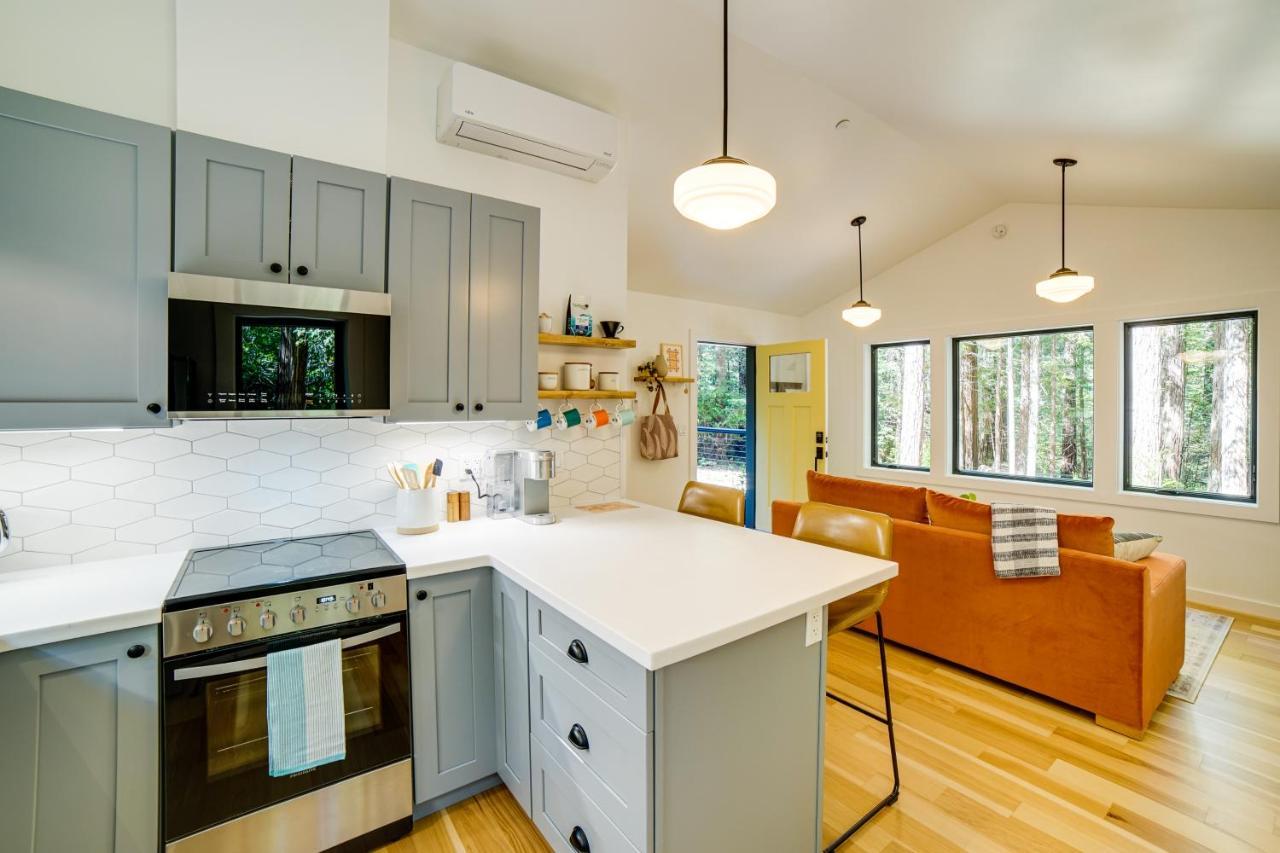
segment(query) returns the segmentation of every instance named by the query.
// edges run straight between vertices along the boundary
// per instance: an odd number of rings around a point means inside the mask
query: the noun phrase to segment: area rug
[[[1229,616],[1188,608],[1186,614],[1184,663],[1179,675],[1167,692],[1167,696],[1189,703],[1195,702],[1218,654],[1227,637],[1234,620]]]

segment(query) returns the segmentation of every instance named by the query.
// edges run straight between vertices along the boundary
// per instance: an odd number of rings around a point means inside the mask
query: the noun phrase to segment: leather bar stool
[[[875,815],[898,799],[900,783],[889,688],[881,607],[888,593],[889,580],[835,602],[828,606],[827,630],[829,636],[858,624],[875,614],[885,711],[883,716],[829,691],[827,697],[887,726],[893,777],[892,791],[861,817],[825,849],[826,853],[836,850]],[[793,530],[793,538],[889,560],[892,553],[892,519],[887,515],[823,503],[807,502],[800,508]]]
[[[745,521],[745,495],[743,491],[724,486],[694,481],[690,481],[685,486],[678,507],[679,512],[743,527]]]

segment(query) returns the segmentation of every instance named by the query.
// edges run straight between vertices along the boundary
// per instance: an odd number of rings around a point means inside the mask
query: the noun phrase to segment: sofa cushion
[[[883,513],[895,519],[923,523],[927,522],[926,488],[915,488],[807,471],[808,500]]]
[[[926,501],[931,525],[971,532],[989,536],[991,532],[991,510],[990,505],[960,498],[927,489]],[[1113,531],[1115,519],[1105,516],[1058,514],[1058,533],[1059,547],[1110,557],[1114,555]]]

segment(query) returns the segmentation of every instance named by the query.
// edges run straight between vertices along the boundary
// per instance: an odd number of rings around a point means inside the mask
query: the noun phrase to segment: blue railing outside
[[[697,431],[697,480],[746,490],[748,485],[747,469],[748,463],[748,431],[744,429],[698,426]]]

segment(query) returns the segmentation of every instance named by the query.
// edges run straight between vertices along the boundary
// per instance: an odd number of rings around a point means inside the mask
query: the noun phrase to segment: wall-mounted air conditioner
[[[615,165],[618,142],[618,120],[611,115],[527,85],[466,64],[455,63],[439,86],[437,101],[437,138],[440,142],[595,182],[607,176]]]

